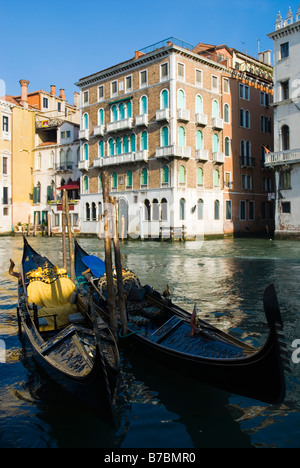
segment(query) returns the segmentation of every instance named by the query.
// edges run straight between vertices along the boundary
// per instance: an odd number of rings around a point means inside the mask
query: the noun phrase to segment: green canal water
[[[285,401],[280,405],[267,405],[260,402],[217,390],[183,377],[133,351],[129,354],[122,353],[122,370],[117,402],[117,412],[114,427],[70,398],[53,384],[40,375],[29,355],[24,353],[18,335],[16,315],[17,297],[16,280],[8,275],[9,258],[13,258],[17,266],[21,262],[23,241],[20,237],[1,237],[0,242],[0,437],[0,448],[57,447],[140,448],[181,448],[192,449],[208,447],[300,447],[300,363],[291,362],[291,373],[286,375],[287,393]],[[191,311],[195,304],[201,317],[240,338],[258,346],[263,344],[267,334],[262,303],[263,290],[270,283],[274,281],[284,322],[284,330],[290,357],[294,352],[293,343],[300,338],[300,242],[263,239],[228,239],[185,243],[129,242],[121,245],[123,265],[136,272],[142,282],[162,291],[169,285],[173,301]],[[32,247],[58,264],[62,263],[60,238],[29,238]],[[84,249],[103,258],[103,242],[98,239],[79,239]]]

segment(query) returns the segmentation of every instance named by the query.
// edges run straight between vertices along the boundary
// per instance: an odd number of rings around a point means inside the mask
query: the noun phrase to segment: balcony
[[[126,164],[131,163],[142,161],[148,161],[148,149],[139,151],[110,156],[105,157],[97,158],[93,161],[93,168],[100,168],[109,166]]]
[[[168,146],[160,147],[156,148],[156,157],[159,158],[177,157],[185,159],[190,159],[191,157],[191,148],[189,147],[175,145],[172,145]]]
[[[196,150],[196,160],[201,161],[208,161],[209,159],[208,150],[205,150],[200,149]]]
[[[87,160],[80,160],[78,163],[78,169],[82,171],[88,171],[89,167],[89,161]]]
[[[225,161],[225,154],[223,153],[218,152],[214,152],[213,155],[213,161],[214,163],[223,164]]]
[[[199,113],[196,113],[195,116],[195,120],[196,124],[204,126],[208,125],[207,124],[208,118],[207,120],[207,115]]]
[[[300,149],[296,149],[294,150],[290,150],[278,152],[268,153],[265,156],[265,167],[270,167],[285,164],[291,164],[300,163]]]
[[[89,130],[87,129],[83,129],[79,131],[79,139],[83,139],[88,140],[89,136]]]
[[[216,129],[222,130],[224,126],[224,122],[223,119],[218,118],[214,117],[213,119],[212,117],[212,127]]]
[[[159,121],[165,121],[163,120],[169,121],[170,117],[170,112],[169,108],[165,108],[167,109],[161,109],[157,111],[156,112],[156,120]]]
[[[104,125],[98,125],[100,126],[95,126],[94,129],[94,136],[103,136],[105,132],[105,129]]]
[[[256,166],[256,162],[255,158],[253,158],[245,156],[241,156],[240,159],[240,163],[241,167],[244,167],[251,168]]]
[[[59,163],[55,165],[56,172],[72,172],[74,164],[73,162],[67,162],[65,163]]]
[[[116,132],[122,130],[131,129],[132,127],[132,117],[120,120],[113,122],[108,123],[107,126],[107,132]]]
[[[138,126],[147,126],[148,124],[148,114],[140,114],[142,115],[137,115],[136,118],[135,125]]]
[[[190,111],[186,109],[181,109],[181,108],[177,110],[177,119],[181,121],[187,122],[190,121]]]

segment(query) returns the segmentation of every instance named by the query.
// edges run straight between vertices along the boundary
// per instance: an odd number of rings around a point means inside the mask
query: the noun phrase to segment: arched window
[[[182,198],[180,200],[179,212],[179,216],[180,220],[185,220],[185,200],[186,199]]]
[[[121,103],[119,107],[119,120],[121,120],[125,119],[125,108],[123,103]]]
[[[230,123],[230,111],[229,106],[230,105],[226,104],[224,106],[224,122],[229,123]]]
[[[105,141],[101,140],[99,142],[99,155],[100,159],[102,157],[104,157],[104,142]]]
[[[161,133],[161,145],[162,147],[170,145],[169,144],[169,128],[166,126],[162,128]]]
[[[145,207],[145,221],[150,221],[151,219],[151,209],[149,200],[146,199],[144,203]]]
[[[225,156],[228,156],[229,158],[230,154],[230,139],[229,137],[225,137]]]
[[[152,220],[154,221],[158,221],[159,219],[159,203],[157,199],[153,199],[152,204]]]
[[[197,167],[197,186],[203,186],[203,170],[200,166],[198,169]]]
[[[118,110],[116,105],[114,105],[111,110],[111,121],[114,122],[118,120]]]
[[[180,126],[178,130],[178,145],[181,146],[185,146],[185,131],[184,127]]]
[[[168,203],[166,199],[164,197],[161,201],[161,220],[163,221],[167,221],[168,219]]]
[[[89,203],[86,203],[85,208],[86,221],[90,221],[90,207]]]
[[[132,176],[132,172],[130,169],[127,173],[126,178],[126,187],[132,187],[132,182],[133,178]]]
[[[160,107],[161,109],[165,109],[169,108],[169,94],[168,90],[164,89],[161,94],[161,98]]]
[[[283,125],[281,129],[282,148],[283,151],[289,150],[290,148],[290,135],[289,128],[287,125]]]
[[[83,151],[84,153],[84,160],[88,161],[89,157],[89,148],[87,143],[85,144],[84,145]]]
[[[197,210],[198,220],[203,220],[204,218],[204,204],[202,199],[199,199],[197,203]]]
[[[166,185],[169,184],[169,168],[168,166],[164,166],[162,169],[162,184]]]
[[[219,116],[219,104],[217,100],[213,100],[212,105],[212,117],[214,118],[218,118]]]
[[[61,149],[59,154],[59,158],[60,166],[63,167],[65,166],[65,151],[62,149]]]
[[[83,129],[88,129],[89,127],[89,117],[87,113],[85,113],[83,117]]]
[[[95,220],[93,221],[97,220],[96,204],[94,201],[92,204],[92,220]]]
[[[196,107],[196,113],[198,113],[202,114],[203,112],[203,100],[201,95],[197,95],[196,98],[196,104],[195,109]]]
[[[112,175],[112,187],[113,189],[117,189],[117,174],[115,171]]]
[[[137,151],[136,150],[136,135],[134,134],[132,134],[130,139],[131,147],[131,152]]]
[[[181,165],[180,167],[179,165],[178,178],[179,184],[185,184],[186,180],[186,172],[185,167]]]
[[[213,172],[213,183],[214,187],[219,187],[220,185],[220,174],[218,170],[216,168]]]
[[[215,153],[219,152],[219,136],[216,134],[214,134],[213,137],[213,148],[212,152]]]
[[[120,137],[117,137],[116,142],[116,154],[118,155],[122,154],[122,142]]]
[[[183,90],[181,89],[179,89],[178,92],[178,104],[177,102],[178,109],[185,109],[185,94]]]
[[[196,134],[196,150],[200,150],[203,149],[203,135],[201,131],[199,129]]]
[[[100,110],[99,108],[98,115],[98,125],[104,125],[104,111],[102,107]]]
[[[141,137],[141,149],[143,150],[147,150],[148,148],[148,136],[147,131],[143,131]]]
[[[83,186],[84,192],[88,192],[89,188],[89,181],[88,176],[84,176],[83,182]]]
[[[142,96],[142,98],[140,100],[140,114],[147,114],[147,98],[146,96]]]
[[[220,218],[220,204],[219,200],[215,200],[214,205],[214,218],[215,220],[219,220]]]
[[[66,156],[66,161],[67,169],[72,169],[72,151],[70,147],[67,151]]]
[[[115,144],[113,138],[110,138],[108,142],[109,148],[109,156],[113,156],[115,153]]]
[[[141,185],[143,186],[147,186],[148,184],[148,172],[146,168],[144,168],[141,173]]]
[[[129,140],[127,135],[125,135],[123,139],[123,149],[124,153],[128,153],[129,151]]]

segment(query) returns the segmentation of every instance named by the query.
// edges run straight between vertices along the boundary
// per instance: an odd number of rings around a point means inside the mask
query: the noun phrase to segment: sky
[[[60,89],[64,88],[68,102],[73,105],[73,93],[80,90],[74,84],[81,78],[132,58],[135,51],[172,36],[194,45],[200,42],[219,45],[224,44],[244,52],[254,57],[258,57],[258,51],[273,50],[273,42],[266,35],[273,31],[278,10],[285,19],[290,5],[294,16],[299,6],[299,0],[155,0],[144,2],[140,0],[52,0],[48,2],[33,0],[0,0],[1,39],[0,68],[0,96],[4,94],[20,95],[19,79],[26,79],[30,82],[28,92],[40,89],[50,92],[50,85],[55,85],[58,94]]]

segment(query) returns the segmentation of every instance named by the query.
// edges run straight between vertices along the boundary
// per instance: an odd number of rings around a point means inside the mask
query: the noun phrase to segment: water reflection
[[[252,400],[212,389],[171,372],[134,353],[122,355],[122,377],[119,395],[116,425],[112,427],[73,401],[49,382],[40,377],[36,370],[24,362],[17,333],[16,308],[17,301],[16,281],[7,274],[9,258],[13,258],[17,266],[21,261],[23,244],[21,238],[0,238],[0,267],[2,272],[0,282],[0,338],[5,341],[7,352],[7,364],[0,364],[0,447],[211,447],[224,446],[299,447],[300,407],[300,365],[291,363],[292,373],[287,378],[287,396],[284,404],[277,406],[266,406]],[[227,240],[173,244],[154,242],[124,242],[121,247],[124,266],[134,270],[142,281],[161,291],[169,284],[174,302],[191,311],[195,303],[201,317],[259,347],[264,343],[267,333],[262,302],[264,288],[271,282],[275,283],[284,321],[287,344],[290,350],[293,339],[300,339],[300,298],[298,292],[300,265],[300,243],[259,240]],[[30,242],[34,248],[58,264],[62,263],[61,242],[56,238],[31,238]],[[80,239],[80,244],[90,253],[98,254],[103,258],[103,242],[96,239]]]

